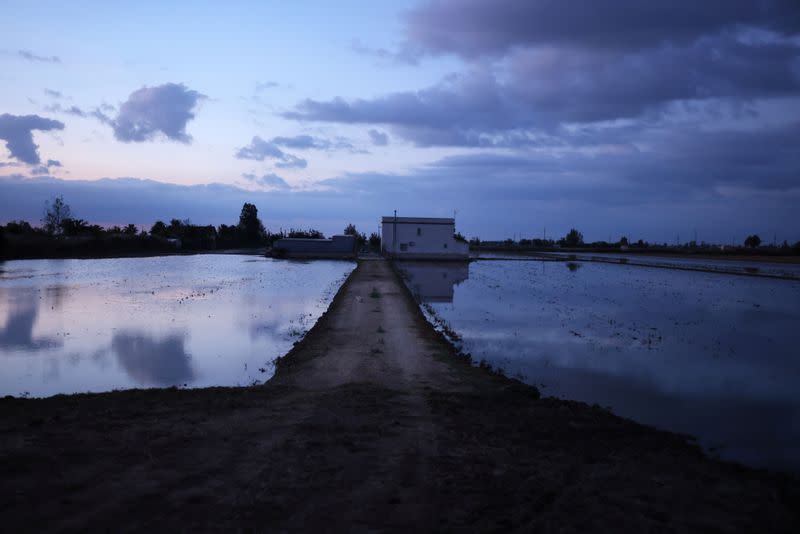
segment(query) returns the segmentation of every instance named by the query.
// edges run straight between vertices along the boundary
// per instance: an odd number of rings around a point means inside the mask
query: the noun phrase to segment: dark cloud
[[[382,125],[418,146],[525,147],[537,145],[543,137],[556,137],[564,126],[623,120],[647,121],[667,117],[676,105],[717,103],[733,109],[761,99],[800,97],[800,8],[795,0],[713,0],[706,2],[683,0],[667,4],[634,0],[557,2],[528,0],[504,0],[496,2],[443,0],[427,2],[413,11],[407,19],[408,47],[434,53],[454,53],[468,60],[465,71],[445,77],[441,82],[419,90],[396,92],[372,98],[304,100],[282,115],[289,119],[357,124]]]
[[[60,130],[64,128],[64,123],[35,115],[17,116],[3,113],[0,117],[0,139],[4,140],[11,157],[28,164],[35,165],[40,164],[40,157],[38,153],[38,146],[34,142],[32,133],[35,129],[41,131]]]
[[[261,176],[260,177],[254,174],[249,174],[247,173],[242,175],[246,180],[257,185],[271,189],[275,189],[286,190],[290,189],[289,184],[281,177],[273,173],[266,174]]]
[[[671,2],[643,2],[639,0],[619,0],[603,2],[592,0],[573,0],[558,2],[547,0],[437,0],[424,2],[407,16],[407,35],[413,46],[435,53],[453,53],[468,57],[490,54],[503,54],[514,48],[548,46],[587,47],[605,49],[627,49],[653,47],[665,44],[684,45],[700,37],[742,27],[754,27],[785,35],[800,32],[800,8],[795,0],[675,0]]]
[[[378,146],[387,146],[389,143],[389,137],[387,133],[373,129],[368,130],[368,134],[373,145]]]
[[[171,140],[189,144],[193,138],[186,132],[187,123],[195,117],[195,108],[206,96],[181,84],[168,83],[160,86],[144,87],[133,92],[126,101],[121,104],[117,116],[110,121],[117,140],[124,142],[141,142],[153,140],[157,135],[162,135]]]
[[[235,154],[236,159],[242,159],[259,161],[263,161],[267,159],[274,160],[277,167],[284,168],[305,168],[307,165],[307,161],[303,159],[287,153],[281,150],[275,142],[268,142],[258,136],[254,136],[250,144],[239,149]]]
[[[434,86],[416,91],[398,92],[371,99],[315,101],[308,98],[283,116],[291,119],[362,124],[381,124],[393,127],[398,135],[420,146],[443,145],[472,146],[517,146],[531,144],[531,138],[565,124],[638,118],[646,114],[661,113],[677,102],[720,100],[735,103],[761,98],[800,96],[800,45],[784,42],[750,44],[742,42],[734,34],[699,40],[685,48],[662,48],[623,55],[608,55],[600,52],[553,49],[516,51],[505,60],[502,82],[491,70],[477,66],[464,74],[451,76]]]
[[[56,99],[61,99],[64,95],[59,91],[47,88],[46,88],[42,90],[46,96]]]
[[[62,163],[58,160],[48,159],[46,165],[48,167],[62,167]]]
[[[18,56],[26,60],[34,62],[53,63],[61,63],[61,59],[57,56],[43,56],[37,55],[28,50],[18,50],[17,53]]]

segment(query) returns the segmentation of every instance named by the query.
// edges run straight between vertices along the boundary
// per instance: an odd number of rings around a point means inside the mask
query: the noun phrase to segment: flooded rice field
[[[48,396],[59,393],[94,392],[143,387],[191,387],[244,385],[269,379],[273,372],[272,360],[286,353],[323,313],[343,280],[354,267],[354,263],[338,261],[293,262],[241,255],[198,255],[94,260],[33,260],[0,262],[0,395]]]
[[[800,282],[775,279],[590,262],[514,261],[495,260],[456,264],[402,263],[408,287],[419,297],[428,316],[468,354],[540,388],[543,395],[583,401],[609,408],[616,414],[663,429],[695,436],[701,445],[720,457],[760,467],[800,473]]]
[[[650,254],[610,253],[580,253],[567,252],[513,253],[482,252],[476,254],[475,258],[488,259],[528,259],[532,256],[548,257],[555,259],[572,259],[578,261],[589,261],[648,266],[686,270],[692,270],[758,276],[796,280],[800,281],[800,263],[781,261],[771,262],[749,259],[699,258],[688,256],[670,256]]]

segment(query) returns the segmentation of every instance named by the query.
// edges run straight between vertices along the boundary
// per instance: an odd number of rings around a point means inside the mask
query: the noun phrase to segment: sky
[[[665,3],[634,0],[476,0],[243,2],[62,2],[2,0],[0,26],[0,223],[21,219],[38,222],[46,200],[62,194],[76,216],[95,223],[151,225],[156,219],[187,218],[198,224],[235,223],[243,201],[255,202],[268,229],[314,227],[330,235],[351,222],[365,232],[377,231],[381,215],[456,217],[458,231],[485,239],[562,236],[574,226],[589,240],[643,239],[651,242],[702,241],[740,244],[748,234],[758,233],[765,242],[800,241],[800,5],[794,0],[674,0]]]

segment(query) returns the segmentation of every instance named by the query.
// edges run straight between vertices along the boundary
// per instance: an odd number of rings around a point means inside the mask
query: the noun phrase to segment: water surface
[[[238,255],[197,255],[93,260],[32,260],[0,262],[0,395],[48,396],[59,393],[92,392],[138,387],[188,387],[244,385],[268,379],[273,371],[272,360],[286,353],[325,310],[338,287],[354,267],[353,262],[331,261],[297,262]]]
[[[403,264],[409,286],[461,339],[456,342],[473,356],[537,386],[546,395],[579,400],[611,408],[614,413],[657,427],[696,436],[702,445],[725,458],[753,465],[800,472],[800,282],[785,280],[586,262],[506,261],[499,260],[460,264]]]

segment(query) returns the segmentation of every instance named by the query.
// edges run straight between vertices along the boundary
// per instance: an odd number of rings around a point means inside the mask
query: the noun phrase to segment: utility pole
[[[392,252],[394,257],[396,254],[396,250],[397,244],[396,246],[397,238],[396,240],[397,231],[396,233],[397,227],[397,211],[395,208],[394,212],[393,233]]]

